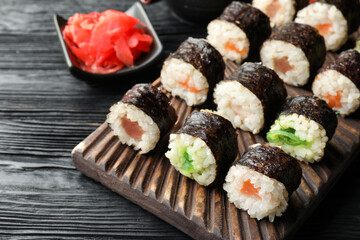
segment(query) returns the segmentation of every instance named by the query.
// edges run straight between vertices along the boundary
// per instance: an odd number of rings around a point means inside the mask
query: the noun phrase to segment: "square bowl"
[[[119,81],[132,81],[132,77],[138,74],[142,71],[147,68],[158,60],[161,56],[163,49],[162,43],[160,41],[143,7],[140,2],[135,2],[125,13],[138,19],[147,26],[144,29],[146,33],[150,35],[153,39],[150,51],[146,53],[142,53],[139,58],[135,60],[134,65],[129,67],[125,67],[116,72],[112,73],[105,74],[93,73],[85,71],[80,68],[76,57],[67,46],[64,40],[62,33],[63,29],[67,23],[67,20],[60,16],[55,14],[53,18],[56,30],[65,59],[67,65],[70,71],[75,77],[85,81],[91,84],[103,84],[108,82]]]

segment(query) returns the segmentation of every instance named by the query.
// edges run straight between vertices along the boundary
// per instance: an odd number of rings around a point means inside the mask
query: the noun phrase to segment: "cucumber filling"
[[[206,186],[210,184],[215,180],[216,174],[216,161],[210,149],[202,139],[185,134],[170,134],[169,145],[169,150],[164,154],[169,160],[171,164],[175,167],[175,169],[185,176],[195,180],[200,184]]]
[[[194,173],[198,171],[197,168],[196,170],[192,164],[193,160],[189,154],[188,154],[186,150],[183,155],[184,161],[181,168],[185,171],[189,173]]]
[[[307,146],[312,143],[310,143],[304,140],[301,140],[297,135],[296,137],[295,132],[296,130],[292,128],[282,128],[279,130],[275,130],[269,131],[266,135],[268,142],[272,143],[276,143],[281,142],[287,144],[287,145],[296,146],[300,145]]]

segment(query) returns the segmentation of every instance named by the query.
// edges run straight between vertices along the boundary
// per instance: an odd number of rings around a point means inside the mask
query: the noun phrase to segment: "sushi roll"
[[[326,102],[317,97],[305,96],[298,96],[298,97],[287,99],[279,116],[266,135],[268,142],[273,146],[280,146],[282,150],[299,160],[307,163],[311,163],[320,161],[324,154],[324,150],[327,143],[332,137],[337,126],[337,117],[330,107],[326,103]]]
[[[307,5],[309,1],[307,0],[253,0],[252,5],[253,6],[259,9],[265,13],[270,19],[270,23],[272,27],[279,27],[287,23],[292,22],[297,11],[303,8]]]
[[[326,101],[333,110],[339,112],[343,117],[354,112],[359,108],[360,102],[360,53],[354,49],[350,49],[341,53],[335,63],[331,64],[324,70],[316,76],[312,86],[312,90],[315,95]]]
[[[232,165],[226,177],[223,188],[227,193],[228,198],[230,202],[234,203],[237,208],[245,210],[253,218],[261,219],[267,217],[272,222],[276,216],[281,216],[288,206],[288,200],[293,192],[297,189],[301,181],[302,171],[299,163],[294,158],[287,154],[279,148],[276,147],[256,145],[258,146],[252,146],[245,152],[243,156]]]
[[[310,77],[314,77],[317,71],[322,65],[325,59],[326,53],[326,49],[324,39],[315,28],[305,24],[293,23],[288,23],[279,28],[279,30],[274,32],[269,39],[265,41],[260,51],[261,60],[265,66],[275,70],[281,79],[287,84],[295,86],[302,86],[306,84]]]
[[[170,135],[169,147],[169,151],[164,154],[169,159],[171,164],[182,174],[194,180],[201,185],[208,186],[218,186],[222,185],[226,174],[231,164],[235,159],[237,155],[237,136],[235,130],[229,121],[216,113],[207,110],[193,113],[187,119],[183,126],[175,133]]]
[[[347,41],[348,35],[355,31],[358,27],[360,6],[359,0],[320,0],[310,4],[298,12],[295,21],[299,23],[308,24],[316,28],[325,39],[325,42],[327,50],[337,50]]]
[[[134,150],[140,150],[141,155],[154,149],[161,136],[163,136],[171,130],[177,119],[176,113],[173,107],[169,103],[168,97],[156,87],[149,84],[137,84],[127,91],[122,100],[110,107],[110,112],[107,116],[107,121],[114,134],[119,137],[121,143],[134,146]]]
[[[264,13],[248,4],[234,1],[229,5],[228,5],[220,16],[216,19],[210,22],[207,27],[208,34],[207,39],[223,56],[226,59],[240,63],[245,59],[248,58],[258,59],[258,50],[262,43],[269,37],[271,33],[270,20]]]
[[[284,102],[287,95],[286,89],[283,82],[274,71],[258,63],[246,63],[241,66],[226,80],[224,80],[218,83],[214,91],[214,101],[217,105],[217,111],[223,116],[231,121],[234,127],[257,134],[266,125],[265,122],[272,122],[276,114],[280,107],[282,102]]]
[[[164,88],[174,96],[178,96],[186,101],[187,105],[192,106],[203,104],[207,100],[209,96],[212,96],[214,85],[224,77],[225,65],[221,55],[217,50],[204,39],[196,39],[190,37],[180,45],[176,52],[172,53],[166,60],[163,65],[161,72],[161,82]]]

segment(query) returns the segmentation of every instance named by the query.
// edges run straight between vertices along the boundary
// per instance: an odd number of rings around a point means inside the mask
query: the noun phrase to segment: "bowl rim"
[[[98,73],[94,73],[83,70],[75,65],[71,59],[70,54],[72,54],[71,50],[67,46],[63,38],[61,29],[66,25],[67,21],[68,20],[55,13],[53,16],[53,19],[56,31],[61,47],[66,63],[71,73],[76,77],[87,77],[83,80],[103,79],[101,80],[128,76],[134,73],[137,73],[142,70],[148,67],[154,63],[160,58],[163,51],[163,46],[145,10],[140,2],[136,2],[129,8],[124,12],[138,19],[141,14],[141,22],[147,26],[144,28],[146,33],[150,34],[153,39],[152,49],[147,53],[141,53],[144,54],[151,54],[148,59],[141,63],[136,66],[136,61],[140,60],[145,56],[141,56],[136,60],[134,65],[129,67],[125,67],[113,73],[102,74]],[[138,11],[139,16],[134,16],[129,13]],[[76,57],[75,55],[72,56]]]

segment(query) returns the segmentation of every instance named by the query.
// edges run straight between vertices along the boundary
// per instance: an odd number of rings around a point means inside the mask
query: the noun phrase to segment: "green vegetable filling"
[[[192,164],[193,160],[190,155],[186,152],[186,149],[183,155],[185,160],[182,166],[182,169],[187,172],[189,173],[193,173],[197,172],[197,171]]]
[[[266,136],[267,140],[271,143],[275,143],[282,142],[288,145],[295,146],[301,145],[306,146],[310,144],[310,143],[304,140],[302,140],[297,136],[295,134],[295,129],[291,128],[285,128],[287,129],[281,128],[282,129],[278,130],[269,131]]]

